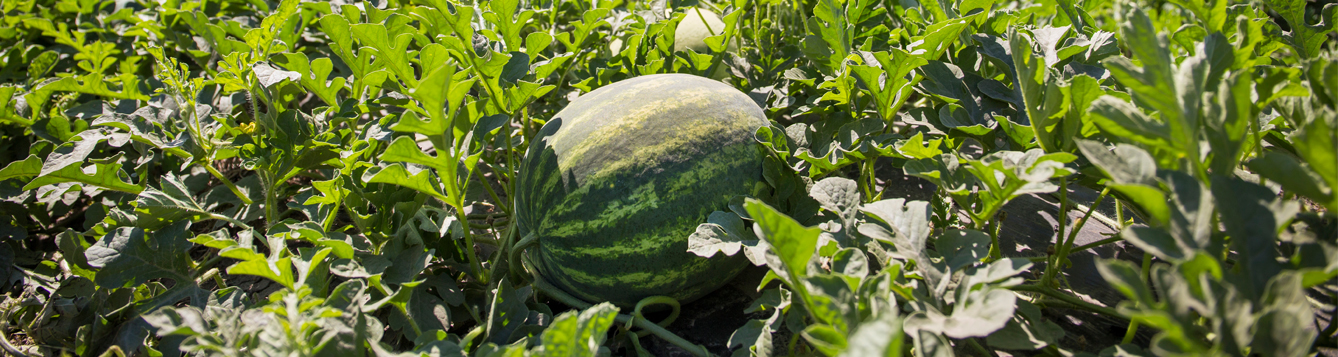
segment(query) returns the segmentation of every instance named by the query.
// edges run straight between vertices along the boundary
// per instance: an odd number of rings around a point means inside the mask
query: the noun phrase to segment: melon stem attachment
[[[662,327],[643,318],[638,319],[630,315],[616,314],[615,321],[625,324],[630,324],[647,331],[666,341],[691,353],[696,356],[713,356],[706,348],[688,341]],[[533,284],[538,289],[556,300],[574,308],[587,309],[594,305],[568,294],[545,280],[535,273]]]
[[[512,272],[519,273],[524,271],[523,263],[521,261],[524,251],[531,246],[538,244],[538,236],[531,232],[512,246],[508,252],[507,261]]]

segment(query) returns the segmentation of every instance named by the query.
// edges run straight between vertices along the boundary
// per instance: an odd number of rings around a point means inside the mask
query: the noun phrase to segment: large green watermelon
[[[714,211],[728,211],[728,200],[738,195],[755,195],[762,187],[762,150],[752,137],[756,129],[768,124],[761,109],[745,94],[725,84],[705,78],[682,74],[665,74],[638,77],[611,84],[578,98],[548,121],[529,148],[516,185],[516,211],[521,237],[533,233],[539,244],[526,252],[541,276],[569,294],[591,301],[609,301],[621,306],[631,306],[647,296],[666,295],[687,303],[717,288],[739,273],[747,262],[741,255],[703,258],[688,252],[688,236]]]

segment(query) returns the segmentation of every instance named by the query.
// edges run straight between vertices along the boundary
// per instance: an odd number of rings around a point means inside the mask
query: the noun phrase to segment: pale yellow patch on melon
[[[605,125],[565,153],[558,161],[559,169],[565,172],[595,148],[607,148],[610,142],[627,139],[629,135],[643,135],[645,126],[657,120],[679,120],[690,122],[690,125],[680,125],[676,131],[662,138],[654,144],[638,146],[627,152],[614,154],[619,156],[616,160],[608,162],[585,179],[589,181],[597,180],[607,175],[654,162],[660,159],[660,155],[672,149],[699,142],[701,138],[731,130],[731,124],[725,121],[708,118],[673,118],[665,113],[677,108],[692,107],[703,109],[716,102],[716,97],[721,94],[713,90],[702,90],[698,91],[682,91],[679,96],[651,103],[645,103]],[[604,110],[590,110],[580,117],[572,118],[575,126]],[[634,88],[619,95],[618,100],[632,100],[643,88]],[[556,140],[565,140],[559,136],[567,133],[559,132]],[[616,102],[611,105],[620,105]]]

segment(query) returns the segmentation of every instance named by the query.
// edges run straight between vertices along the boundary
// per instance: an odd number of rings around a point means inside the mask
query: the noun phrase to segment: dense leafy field
[[[1299,0],[1035,0],[843,0],[625,1],[418,0],[364,3],[243,0],[2,0],[0,9],[0,248],[0,330],[5,353],[17,355],[476,355],[634,355],[663,340],[693,354],[776,355],[1231,355],[1300,356],[1335,347],[1338,260],[1338,63],[1333,40],[1338,8]],[[528,263],[514,217],[520,163],[542,125],[574,98],[620,80],[659,72],[713,76],[749,95],[772,122],[754,136],[767,153],[761,197],[742,197],[683,236],[684,248],[702,256],[743,255],[766,271],[745,322],[726,337],[730,350],[710,350],[663,327],[680,311],[676,300],[648,299],[660,312],[583,301],[554,290]],[[1006,203],[1031,194],[1056,198],[1059,214],[1050,249],[1017,251],[999,241]],[[1110,244],[1141,252],[1141,262],[1113,259],[1097,262],[1101,276],[1124,300],[1105,305],[1072,291],[1065,274],[1071,255]],[[1116,323],[1124,344],[1067,343],[1053,312],[1080,310]],[[691,49],[675,52],[675,28],[701,13],[721,13],[724,25]],[[888,185],[890,171],[933,183],[932,200],[909,200]],[[1120,232],[1083,246],[1074,239],[1095,219]],[[1092,203],[1070,198],[1079,190],[1099,193]],[[1109,216],[1094,208],[1115,203]]]

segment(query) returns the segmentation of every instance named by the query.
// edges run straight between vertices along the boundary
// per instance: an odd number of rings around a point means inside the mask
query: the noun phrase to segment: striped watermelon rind
[[[769,125],[761,109],[745,94],[723,83],[692,75],[664,74],[638,77],[605,86],[573,101],[546,124],[530,147],[517,181],[516,208],[520,236],[533,234],[539,243],[525,252],[539,275],[569,294],[590,302],[607,301],[628,308],[644,297],[664,295],[686,303],[720,287],[740,272],[748,261],[741,255],[704,258],[688,252],[688,238],[713,211],[728,211],[728,201],[735,196],[755,196],[767,187],[762,179],[763,148],[752,138],[757,128]]]

